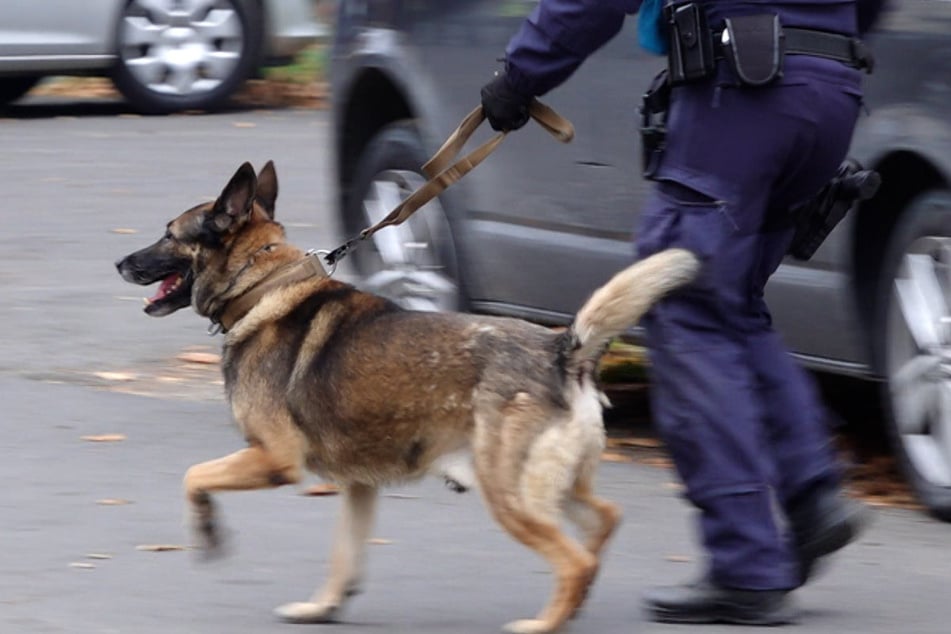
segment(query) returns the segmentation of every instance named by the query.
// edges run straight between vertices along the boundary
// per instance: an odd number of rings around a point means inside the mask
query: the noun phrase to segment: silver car
[[[86,74],[110,76],[121,93],[140,111],[155,113],[189,109],[212,109],[220,105],[263,65],[289,59],[319,37],[312,0],[6,0],[0,4],[0,106],[20,98],[45,77],[53,75]]]
[[[811,367],[879,382],[895,449],[922,501],[938,516],[951,520],[951,100],[951,1],[903,0],[886,17],[870,41],[878,59],[875,72],[867,81],[868,116],[860,120],[851,155],[882,173],[882,188],[842,223],[809,262],[786,261],[766,290],[776,324],[798,357]],[[632,259],[631,234],[648,185],[639,175],[637,104],[663,61],[638,50],[635,20],[630,20],[623,31],[581,67],[572,79],[544,99],[576,125],[576,139],[568,146],[559,145],[535,124],[515,133],[479,168],[404,225],[381,231],[351,256],[369,284],[415,307],[462,306],[474,311],[521,316],[547,323],[565,323],[590,291]],[[420,167],[465,113],[474,107],[509,39],[536,2],[481,0],[341,0],[331,66],[339,214],[351,234],[379,219],[422,180]]]

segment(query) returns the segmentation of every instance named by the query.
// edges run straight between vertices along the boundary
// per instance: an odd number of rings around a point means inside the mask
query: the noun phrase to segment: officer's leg
[[[801,582],[807,581],[812,572],[814,561],[841,548],[857,537],[868,519],[864,506],[844,499],[840,493],[842,474],[836,459],[834,443],[827,421],[827,415],[812,378],[791,356],[781,338],[770,326],[749,338],[751,363],[756,373],[767,438],[777,469],[777,494],[788,517],[801,568]],[[757,264],[764,282],[778,266],[789,240],[788,231],[760,235],[762,257]],[[769,313],[762,296],[763,288],[759,287],[753,292],[757,310],[769,323]]]
[[[651,345],[652,403],[655,420],[685,484],[688,498],[701,510],[702,539],[711,559],[705,585],[666,589],[649,594],[647,601],[655,619],[683,621],[728,620],[739,622],[774,623],[789,621],[791,614],[783,599],[786,590],[797,585],[795,561],[776,519],[773,489],[774,472],[760,422],[762,414],[755,392],[756,382],[742,330],[736,327],[745,320],[736,298],[744,286],[736,279],[747,277],[754,245],[751,237],[737,236],[725,206],[675,183],[660,183],[649,202],[638,238],[640,256],[674,244],[692,249],[705,260],[699,281],[689,290],[661,301],[643,321]]]

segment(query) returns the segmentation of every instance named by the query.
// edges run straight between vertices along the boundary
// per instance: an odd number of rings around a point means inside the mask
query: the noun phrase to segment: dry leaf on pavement
[[[104,498],[100,499],[95,502],[99,505],[111,506],[115,506],[131,504],[132,502],[129,500],[118,498]]]
[[[310,496],[327,496],[336,495],[339,493],[339,489],[336,485],[328,483],[322,483],[313,485],[301,491],[301,495]]]
[[[176,356],[178,360],[188,363],[210,365],[220,363],[221,359],[220,354],[205,352],[184,352]]]
[[[81,437],[82,440],[92,442],[117,442],[125,440],[126,436],[123,434],[99,434],[97,435],[85,435]]]
[[[178,551],[182,551],[186,550],[186,547],[181,545],[167,544],[147,544],[145,545],[140,545],[136,547],[136,551],[159,552]]]

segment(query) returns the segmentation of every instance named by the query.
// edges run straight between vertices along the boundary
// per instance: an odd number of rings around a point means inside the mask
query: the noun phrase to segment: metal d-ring
[[[313,255],[320,256],[326,263],[327,257],[332,252],[328,250],[318,249],[311,249],[307,251],[307,255]],[[332,276],[336,270],[337,266],[337,262],[336,261],[329,263],[330,269],[327,273],[328,276]]]

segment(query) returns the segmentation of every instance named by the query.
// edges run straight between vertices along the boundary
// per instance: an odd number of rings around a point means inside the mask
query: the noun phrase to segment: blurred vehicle
[[[289,61],[302,48],[314,42],[319,34],[311,0],[10,0],[0,4],[0,106],[20,98],[46,76],[81,74],[111,76],[117,88],[138,110],[155,113],[189,109],[212,109],[220,105],[264,65]]]
[[[776,323],[799,358],[811,368],[880,382],[895,448],[919,497],[936,516],[951,520],[951,114],[951,3],[937,0],[903,0],[869,40],[878,59],[874,74],[865,81],[868,116],[861,117],[851,155],[880,172],[884,182],[877,195],[850,214],[808,263],[787,259],[766,290]],[[632,258],[631,233],[648,184],[640,177],[637,105],[641,94],[665,61],[638,50],[634,19],[629,19],[624,30],[544,100],[575,124],[575,142],[559,146],[536,124],[512,134],[491,158],[402,227],[384,229],[351,256],[367,285],[418,308],[453,308],[516,316],[553,324],[565,323],[591,291]],[[461,118],[478,104],[479,88],[490,78],[506,44],[535,2],[473,0],[341,1],[332,58],[333,120],[340,217],[350,235],[382,216],[423,180],[419,169]]]

